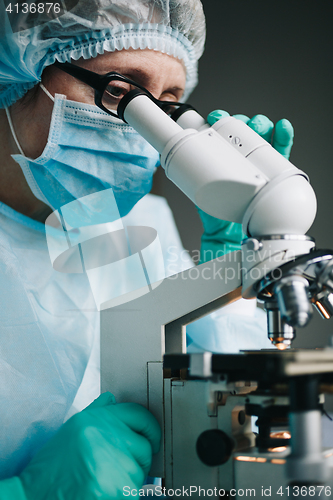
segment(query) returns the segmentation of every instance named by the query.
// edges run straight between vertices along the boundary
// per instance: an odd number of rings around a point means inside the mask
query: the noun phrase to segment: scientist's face
[[[79,59],[75,64],[99,74],[105,74],[111,71],[117,72],[132,79],[146,88],[158,99],[177,101],[181,100],[185,86],[186,75],[184,67],[181,61],[160,52],[146,49],[147,50],[125,50],[107,53],[88,60]],[[36,158],[41,155],[47,142],[50,122],[53,106],[53,101],[39,88],[33,99],[17,103],[13,106],[12,117],[15,129],[21,146],[26,156]],[[45,69],[42,79],[43,84],[53,96],[57,93],[66,95],[68,99],[89,104],[94,104],[94,92],[92,88],[57,68],[52,66]]]

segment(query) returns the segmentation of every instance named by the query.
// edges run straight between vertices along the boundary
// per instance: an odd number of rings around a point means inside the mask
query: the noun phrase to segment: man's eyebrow
[[[121,67],[120,65],[116,67],[113,67],[112,71],[119,73],[124,76],[145,87],[152,82],[152,73],[150,69],[146,69],[138,67]],[[184,92],[184,86],[179,87],[179,86],[175,85],[167,88],[162,92]]]
[[[147,73],[145,70],[144,72],[142,68],[133,68],[132,70],[133,72],[141,74],[142,73],[147,74]]]
[[[139,76],[140,80],[147,81],[150,77],[150,72],[141,68],[129,68],[121,74],[123,74],[123,75],[133,79],[134,81],[137,76],[138,78]]]

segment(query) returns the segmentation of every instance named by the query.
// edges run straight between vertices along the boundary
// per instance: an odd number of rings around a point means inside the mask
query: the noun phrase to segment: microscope
[[[316,197],[305,173],[294,166],[244,123],[231,117],[223,118],[210,127],[190,105],[181,105],[169,117],[151,96],[135,88],[123,98],[118,107],[118,115],[140,133],[161,154],[161,164],[167,176],[200,208],[214,217],[241,223],[247,236],[242,245],[242,249],[196,267],[197,278],[190,280],[191,269],[155,283],[149,293],[139,293],[130,301],[104,303],[101,315],[101,365],[102,391],[109,390],[114,393],[118,402],[131,401],[145,405],[160,421],[163,437],[160,452],[154,457],[150,475],[161,477],[168,497],[209,496],[220,498],[251,496],[323,498],[331,495],[333,484],[333,450],[321,448],[321,424],[325,392],[331,392],[333,387],[333,349],[299,350],[290,349],[296,328],[308,325],[314,308],[327,320],[333,315],[333,252],[326,250],[316,250],[314,241],[306,235],[316,215]],[[267,330],[273,349],[257,351],[245,351],[238,354],[186,353],[186,325],[242,297],[247,299],[256,298],[263,302],[267,315]],[[256,417],[257,432],[253,434],[251,420]],[[122,356],[113,355],[120,352],[126,353],[126,367]]]

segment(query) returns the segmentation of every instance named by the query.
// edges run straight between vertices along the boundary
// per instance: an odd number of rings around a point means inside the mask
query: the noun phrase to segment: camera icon
[[[120,215],[112,188],[72,201],[50,215],[45,222],[47,246],[52,265],[55,270],[62,273],[86,273],[98,311],[128,302],[150,292],[160,285],[165,277],[164,259],[160,242],[156,229],[146,226],[125,226]]]

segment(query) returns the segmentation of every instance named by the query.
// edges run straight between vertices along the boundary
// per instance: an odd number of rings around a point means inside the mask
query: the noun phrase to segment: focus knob
[[[197,439],[196,448],[197,453],[201,461],[208,466],[218,466],[227,462],[231,455],[234,446],[233,442],[225,432],[217,429],[211,429],[203,432]]]

